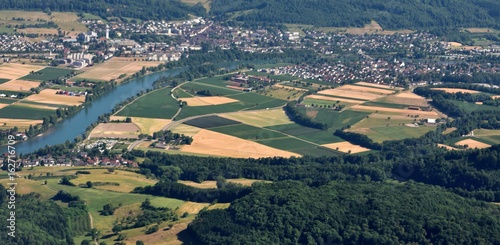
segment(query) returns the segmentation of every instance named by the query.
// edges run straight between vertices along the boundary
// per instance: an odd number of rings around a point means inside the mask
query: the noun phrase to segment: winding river
[[[53,126],[42,134],[25,141],[19,142],[14,146],[17,154],[25,154],[33,152],[48,145],[52,145],[64,143],[68,140],[73,141],[77,136],[81,136],[85,131],[87,127],[97,120],[99,116],[110,112],[119,103],[143,90],[152,89],[154,81],[163,76],[175,76],[181,72],[184,68],[176,68],[178,69],[167,70],[154,73],[141,77],[133,79],[126,83],[118,86],[96,99],[91,103],[71,117]],[[248,63],[248,61],[237,61],[233,62],[223,62],[216,65],[222,68],[234,69],[241,64]],[[0,146],[0,152],[7,152],[7,146]],[[251,61],[256,64],[270,62],[260,61]]]

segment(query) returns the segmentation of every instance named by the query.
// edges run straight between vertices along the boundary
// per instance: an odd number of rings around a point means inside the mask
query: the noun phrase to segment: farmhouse
[[[436,123],[436,119],[426,119],[427,123],[431,124],[435,124]]]

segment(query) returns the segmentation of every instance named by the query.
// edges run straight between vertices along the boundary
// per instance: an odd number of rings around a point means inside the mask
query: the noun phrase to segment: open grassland
[[[278,109],[269,110],[251,111],[244,111],[232,113],[229,113],[221,115],[223,117],[241,122],[250,125],[258,127],[265,127],[293,123],[286,115],[283,109]]]
[[[291,86],[288,86],[280,84],[276,84],[272,86],[274,87],[272,88],[277,88],[286,89],[294,91],[301,91],[306,92],[310,90],[303,88],[299,88]]]
[[[452,128],[446,128],[445,132],[444,130],[442,134],[444,134],[445,135],[450,133],[456,130],[456,128],[454,127],[450,127]]]
[[[326,131],[325,131],[308,127],[306,127],[293,123],[291,124],[279,125],[275,126],[265,127],[269,129],[278,131],[288,135],[294,136],[296,137],[319,145],[323,144],[339,142],[343,140],[333,135],[334,128]]]
[[[338,88],[336,89],[338,89],[346,91],[354,91],[358,92],[369,93],[385,95],[392,94],[396,92],[394,90],[370,87],[366,86],[349,85],[345,85]]]
[[[360,100],[372,100],[380,98],[384,96],[386,94],[380,94],[370,93],[359,91],[351,90],[347,89],[347,90],[342,89],[342,87],[339,87],[339,88],[323,90],[318,92],[318,94],[323,95],[327,95],[339,97],[355,99]],[[357,86],[360,87],[362,86]]]
[[[404,126],[389,126],[387,127],[360,128],[353,129],[349,129],[348,131],[362,134],[367,135],[371,139],[376,142],[382,142],[388,140],[399,140],[409,138],[417,138],[423,135],[428,132],[436,129],[435,127],[427,126],[414,127]]]
[[[478,137],[483,136],[489,136],[496,135],[500,135],[500,130],[496,130],[482,129],[475,129],[474,131],[473,129],[474,135],[474,136]]]
[[[361,120],[371,113],[359,111],[347,110],[340,112],[335,111],[330,109],[318,108],[299,108],[302,112],[309,116],[316,121],[326,123],[330,129],[339,129],[347,125],[353,125]]]
[[[131,117],[132,123],[136,125],[140,130],[140,133],[145,134],[151,135],[155,132],[159,131],[165,126],[171,122],[171,120],[167,119],[147,118],[135,117]],[[127,117],[113,116],[109,119],[114,120],[125,120],[126,118]]]
[[[101,123],[92,130],[89,136],[91,138],[116,138],[133,139],[137,139],[140,132],[140,129],[133,123]]]
[[[200,80],[200,82],[196,81],[198,82],[190,82],[182,84],[180,88],[191,94],[196,94],[196,92],[206,90],[210,91],[211,94],[215,96],[221,96],[237,94],[242,93],[241,91],[228,88],[224,86],[217,85],[211,84],[206,81],[203,84]]]
[[[20,106],[13,104],[0,109],[0,118],[7,119],[30,119],[34,120],[41,119],[44,117],[47,117],[54,114],[54,111],[52,110],[43,109],[26,107]],[[8,122],[11,123],[12,125],[12,122]]]
[[[75,78],[89,79],[93,80],[108,81],[112,79],[118,79],[119,75],[125,74],[129,76],[139,71],[144,67],[150,67],[158,65],[163,62],[149,61],[138,61],[131,58],[126,59],[122,58],[114,57],[109,60],[104,62],[105,63],[96,64],[91,68],[82,74],[79,75]]]
[[[44,81],[48,81],[57,79],[63,77],[65,77],[75,72],[74,70],[58,68],[50,67],[45,67],[44,69],[40,70],[35,73],[29,74],[23,77],[22,78],[22,79],[27,80]]]
[[[39,86],[40,82],[27,81],[23,80],[11,80],[11,81],[4,83],[0,84],[0,90],[17,91],[22,91],[26,92],[30,91],[31,88],[35,88]]]
[[[182,151],[211,155],[232,157],[245,158],[254,158],[280,156],[282,157],[301,156],[298,154],[281,150],[280,150],[256,143],[255,142],[224,134],[207,130],[202,130],[193,137],[193,144],[183,146]]]
[[[225,104],[231,103],[238,102],[237,100],[225,97],[220,96],[216,96],[200,97],[196,96],[198,97],[187,98],[183,98],[180,100],[187,102],[188,107],[189,106],[209,106]]]
[[[211,131],[213,131],[233,136],[243,139],[248,140],[260,140],[276,138],[284,138],[289,137],[282,133],[270,130],[263,128],[256,127],[244,124],[236,124],[238,125],[233,125],[220,127],[210,128]]]
[[[11,104],[19,101],[20,100],[8,98],[1,98],[0,96],[0,103],[3,104]]]
[[[43,66],[22,64],[16,63],[4,63],[0,65],[0,78],[5,79],[17,79],[24,76],[28,75],[29,73],[33,71],[34,72],[38,71],[44,68]]]
[[[329,32],[340,32],[357,35],[372,34],[376,34],[389,35],[397,33],[405,34],[406,33],[412,33],[416,31],[410,30],[384,30],[377,22],[372,20],[370,23],[361,28],[353,28],[331,27],[319,27],[313,28],[320,31]]]
[[[370,149],[362,147],[358,145],[351,144],[350,142],[337,142],[339,143],[334,143],[322,145],[325,147],[339,151],[346,153],[358,153],[363,152],[370,151]]]
[[[159,89],[144,95],[125,107],[121,110],[115,114],[116,116],[135,117],[153,118],[170,119],[175,115],[179,108],[178,102],[170,96],[171,88],[165,88],[163,89]]]
[[[457,92],[466,93],[474,94],[477,93],[481,93],[478,91],[466,89],[449,88],[431,88],[431,90],[435,90],[444,91],[447,93],[459,93]]]
[[[491,145],[485,143],[472,139],[466,139],[459,141],[455,143],[456,145],[467,146],[472,149],[476,148],[481,149],[490,147]]]
[[[118,192],[129,193],[135,188],[140,186],[142,187],[148,185],[154,185],[156,181],[147,178],[143,175],[136,173],[128,171],[116,170],[111,173],[104,169],[94,169],[84,170],[89,172],[92,174],[79,174],[77,178],[72,180],[72,184],[73,183],[77,185],[81,184],[85,184],[89,181],[94,182],[109,182],[118,183],[120,186],[110,185],[95,186],[92,188],[114,191]]]
[[[51,12],[51,16],[46,13],[35,11],[20,11],[2,10],[0,13],[0,23],[7,24],[15,25],[28,24],[42,24],[47,22],[42,22],[37,20],[40,19],[46,21],[52,21],[56,23],[62,31],[69,33],[66,35],[75,35],[79,33],[84,32],[88,30],[84,24],[78,22],[78,18],[77,13],[71,12]],[[53,34],[57,34],[57,30],[55,28],[51,29],[43,28],[26,28],[29,29],[47,29],[46,32],[40,32],[40,34]],[[25,20],[21,21],[13,20],[13,18],[22,18]],[[21,32],[27,29],[18,29],[18,32]]]
[[[31,95],[24,99],[27,101],[30,101],[51,104],[63,105],[70,106],[79,105],[85,102],[85,96],[72,96],[57,94],[55,93],[59,90],[49,89],[45,89],[39,92],[39,94],[35,94]]]
[[[55,35],[59,34],[57,29],[49,28],[27,28],[23,29],[17,29],[17,32],[25,34],[36,34],[40,35],[44,34]]]
[[[16,106],[28,107],[33,108],[45,109],[50,110],[55,110],[59,108],[66,108],[66,106],[60,105],[51,104],[34,102],[32,101],[28,101],[24,100],[26,101],[21,101],[17,103],[16,102]]]

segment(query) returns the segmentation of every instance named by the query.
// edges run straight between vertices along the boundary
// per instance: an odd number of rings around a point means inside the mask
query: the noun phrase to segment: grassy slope
[[[166,88],[157,90],[143,96],[125,107],[115,115],[120,116],[143,117],[148,118],[159,118],[170,119],[177,111],[179,107],[177,101],[170,96],[171,88]]]

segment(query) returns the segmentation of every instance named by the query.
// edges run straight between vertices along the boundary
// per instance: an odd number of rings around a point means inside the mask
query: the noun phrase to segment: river
[[[133,79],[126,83],[117,86],[113,89],[96,99],[74,115],[53,126],[42,134],[24,141],[19,142],[14,146],[17,154],[25,154],[33,152],[48,145],[52,145],[64,143],[68,140],[73,141],[77,136],[81,136],[90,125],[97,120],[100,115],[111,112],[114,107],[119,103],[143,90],[149,89],[153,89],[153,84],[160,76],[175,76],[182,71],[181,67],[176,69],[167,70],[149,74],[145,76]],[[248,63],[248,61],[238,61],[236,62],[225,62],[217,64],[218,66],[231,69],[234,69],[241,64]],[[7,146],[0,146],[0,152],[7,152]],[[256,64],[270,62],[260,61],[251,61]]]

